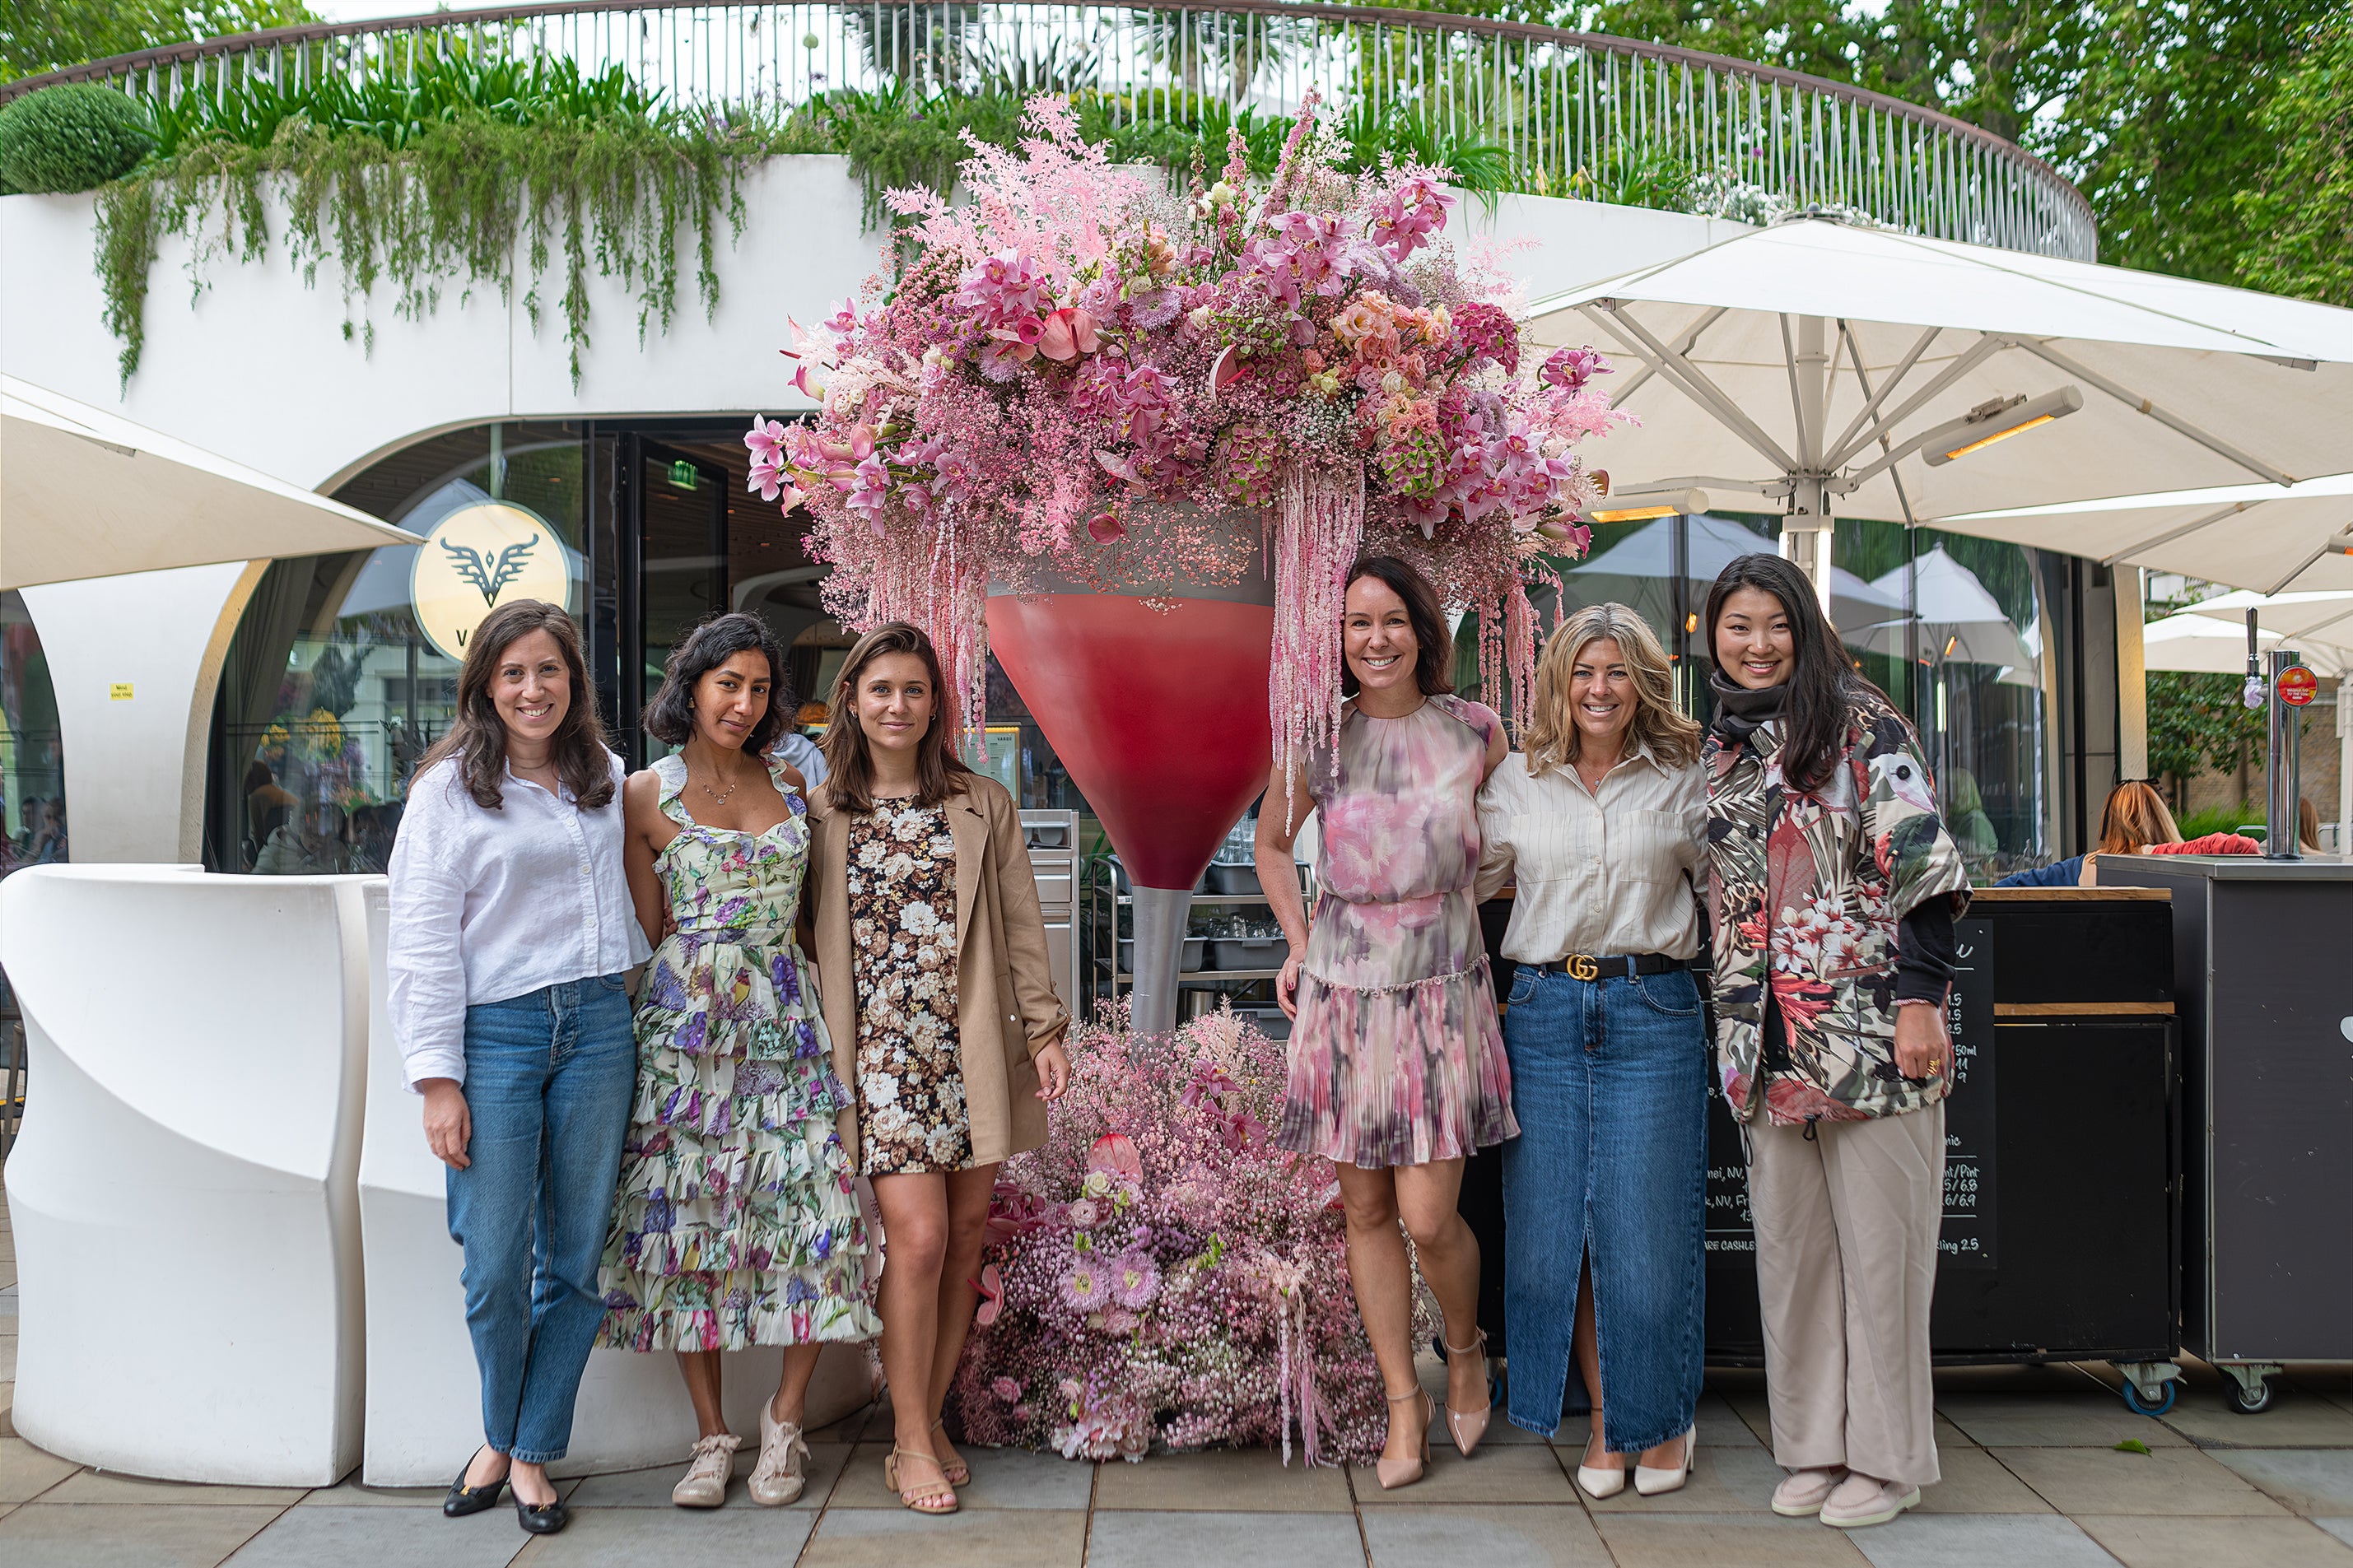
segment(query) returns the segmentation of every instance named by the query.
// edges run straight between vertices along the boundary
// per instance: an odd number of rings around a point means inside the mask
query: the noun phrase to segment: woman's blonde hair
[[[1522,736],[1530,776],[1540,776],[1556,767],[1575,763],[1579,755],[1580,734],[1570,709],[1571,677],[1577,658],[1587,645],[1603,638],[1616,642],[1630,679],[1636,704],[1629,730],[1666,766],[1679,769],[1697,761],[1702,727],[1674,706],[1670,664],[1662,645],[1642,617],[1625,605],[1606,603],[1579,608],[1562,622],[1546,644],[1538,663],[1530,716]]]
[[[2182,843],[2183,837],[2161,795],[2147,782],[2125,781],[2113,788],[2104,808],[2101,840],[2096,851],[2103,854],[2138,855],[2148,845]]]

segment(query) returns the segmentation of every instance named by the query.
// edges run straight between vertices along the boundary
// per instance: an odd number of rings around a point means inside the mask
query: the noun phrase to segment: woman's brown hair
[[[567,669],[569,692],[565,713],[552,740],[551,756],[561,784],[582,811],[600,809],[613,799],[610,754],[587,675],[576,625],[563,607],[540,600],[519,600],[495,608],[473,632],[459,678],[456,718],[419,762],[418,776],[445,759],[455,759],[458,773],[471,798],[485,810],[502,809],[501,782],[507,771],[507,731],[489,689],[506,651],[517,639],[543,630],[554,639]]]
[[[914,656],[923,662],[934,698],[932,722],[918,744],[916,804],[934,806],[965,787],[962,776],[972,773],[947,742],[955,721],[938,657],[927,634],[909,623],[892,622],[879,626],[862,635],[846,658],[830,697],[830,719],[820,747],[827,763],[828,800],[836,809],[862,814],[872,812],[872,771],[868,742],[857,714],[859,684],[867,668],[878,658],[897,654]]]
[[[1696,762],[1703,732],[1700,725],[1674,706],[1671,665],[1663,648],[1641,616],[1622,604],[1606,603],[1580,607],[1563,621],[1546,643],[1538,662],[1528,723],[1522,737],[1528,773],[1533,778],[1579,760],[1581,735],[1571,711],[1571,680],[1576,662],[1588,645],[1603,640],[1614,641],[1627,668],[1636,702],[1629,731],[1667,768],[1679,769]]]
[[[2139,855],[2148,845],[2182,843],[2183,837],[2161,795],[2147,782],[2127,781],[2114,786],[2105,805],[2098,854]]]

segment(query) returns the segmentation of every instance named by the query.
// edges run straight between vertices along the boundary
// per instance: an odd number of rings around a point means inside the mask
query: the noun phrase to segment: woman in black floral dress
[[[953,1511],[968,1472],[944,1435],[939,1416],[979,1300],[975,1283],[997,1164],[1046,1141],[1046,1105],[1067,1087],[1070,1067],[1060,1038],[1070,1020],[1053,989],[1035,883],[1010,793],[957,763],[950,743],[955,722],[930,640],[915,626],[891,623],[866,634],[849,652],[834,691],[825,749],[829,778],[813,805],[817,956],[837,1072],[853,1091],[843,1144],[857,1149],[882,1216],[884,1261],[879,1293],[883,1366],[893,1391],[894,1442],[885,1478],[907,1507],[928,1514]]]

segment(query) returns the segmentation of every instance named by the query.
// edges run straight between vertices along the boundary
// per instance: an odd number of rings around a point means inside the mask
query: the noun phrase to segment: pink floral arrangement
[[[1006,1163],[992,1204],[979,1314],[953,1391],[965,1436],[977,1443],[1054,1450],[1072,1458],[1140,1460],[1155,1443],[1171,1449],[1279,1445],[1287,1463],[1295,1433],[1309,1464],[1377,1455],[1387,1429],[1383,1386],[1353,1304],[1336,1185],[1326,1162],[1303,1159],[1271,1144],[1284,1079],[1284,1048],[1223,1010],[1159,1037],[1136,1037],[1114,1019],[1081,1028],[1071,1039],[1073,1084],[1056,1108],[1047,1145]]]
[[[759,421],[748,435],[754,489],[815,514],[812,551],[829,563],[828,605],[852,626],[903,617],[927,626],[949,662],[966,725],[978,723],[985,597],[992,577],[1018,587],[1054,577],[1145,586],[1235,579],[1256,563],[1207,520],[1240,509],[1260,513],[1278,596],[1271,701],[1278,750],[1288,756],[1337,720],[1340,575],[1366,544],[1417,557],[1452,606],[1482,612],[1482,677],[1508,673],[1525,700],[1535,635],[1522,581],[1537,554],[1579,554],[1590,536],[1577,518],[1599,489],[1572,448],[1614,418],[1591,379],[1609,368],[1589,348],[1525,353],[1507,277],[1461,258],[1444,232],[1454,203],[1440,170],[1409,164],[1345,174],[1337,139],[1318,130],[1311,94],[1269,185],[1253,188],[1239,132],[1217,179],[1197,162],[1188,198],[1082,141],[1070,106],[1047,95],[1029,102],[1019,154],[974,140],[961,176],[971,200],[953,206],[928,190],[892,192],[888,202],[906,221],[902,264],[813,331],[795,324],[796,384],[822,405],[814,422]]]

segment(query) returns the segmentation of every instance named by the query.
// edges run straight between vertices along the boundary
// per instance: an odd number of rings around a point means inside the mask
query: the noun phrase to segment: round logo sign
[[[2295,666],[2283,670],[2277,678],[2277,689],[2283,703],[2299,707],[2310,704],[2316,698],[2318,679],[2309,668]]]
[[[432,644],[447,657],[462,659],[473,630],[501,604],[536,598],[567,605],[572,579],[566,553],[555,529],[530,510],[507,501],[485,500],[464,506],[444,517],[427,532],[412,566],[411,600],[419,626]]]

